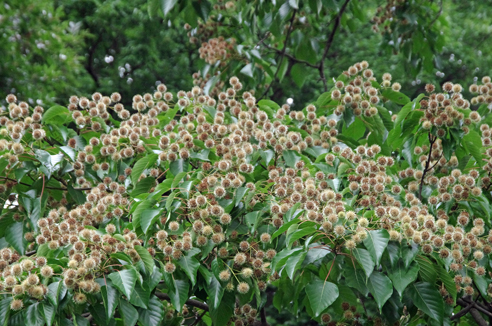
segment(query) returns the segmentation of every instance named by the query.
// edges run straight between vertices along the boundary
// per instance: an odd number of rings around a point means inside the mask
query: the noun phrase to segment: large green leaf
[[[391,296],[393,292],[393,288],[391,280],[386,276],[382,273],[378,272],[373,272],[367,282],[367,286],[369,290],[374,297],[380,311],[385,303]]]
[[[432,283],[436,282],[437,278],[437,273],[436,271],[434,262],[429,259],[430,258],[423,256],[419,255],[415,258],[420,267],[419,273],[422,279],[427,282]]]
[[[374,269],[375,265],[375,263],[371,255],[367,250],[359,248],[352,250],[353,255],[360,264],[364,270],[367,277],[370,277]]]
[[[405,94],[395,91],[390,88],[386,88],[388,89],[383,90],[382,95],[386,98],[397,104],[401,105],[405,105],[410,102],[410,100]]]
[[[121,271],[117,271],[110,274],[108,276],[112,281],[115,287],[128,298],[130,298],[137,278],[137,271],[133,268],[129,268],[131,269],[126,269]]]
[[[174,278],[174,275],[171,276],[173,280],[174,288],[168,290],[168,294],[171,302],[177,311],[181,313],[183,306],[188,298],[189,284],[187,281],[179,279]]]
[[[387,273],[392,282],[394,287],[402,297],[403,292],[408,285],[416,280],[420,268],[418,264],[414,262],[407,268],[404,264],[402,260],[399,260],[395,267],[391,269],[391,272]]]
[[[426,314],[436,321],[441,325],[444,317],[444,306],[443,299],[433,284],[425,282],[421,282],[417,283],[414,283],[407,287],[406,293],[408,294],[412,301],[415,306],[421,310]]]
[[[217,326],[225,326],[229,324],[231,316],[232,316],[234,311],[234,307],[236,300],[233,292],[226,292],[224,295],[223,300],[221,300],[219,305],[215,309],[215,307],[210,306],[210,316],[212,321],[212,325]]]
[[[190,252],[185,255],[184,255],[179,259],[178,263],[189,278],[192,284],[192,286],[195,286],[197,278],[197,272],[200,265],[199,261],[195,258],[194,259],[193,254],[194,253]],[[194,252],[195,255],[198,252]]]
[[[351,262],[346,263],[348,266],[344,270],[344,275],[348,286],[349,286],[358,290],[362,295],[367,296],[369,292],[366,281],[367,279],[364,272],[359,268],[355,267],[355,269],[352,265]]]
[[[25,313],[25,320],[27,325],[30,326],[42,326],[46,323],[45,322],[44,318],[41,313],[42,307],[41,308],[39,302],[36,302],[36,303],[29,305]]]
[[[2,300],[0,300],[0,324],[1,326],[5,325],[9,318],[10,310],[11,312],[10,306],[11,302],[13,299],[13,297],[12,296],[8,296],[6,297],[2,297]]]
[[[73,120],[71,115],[70,112],[67,107],[62,106],[58,105],[55,105],[47,110],[43,115],[42,118],[42,122],[46,124],[61,125],[69,122]]]
[[[137,245],[138,246],[134,246],[134,248],[138,253],[144,264],[145,268],[149,275],[152,273],[155,265],[153,258],[149,252],[148,251],[148,250],[141,246]]]
[[[315,317],[317,317],[325,310],[338,298],[339,294],[338,287],[334,284],[330,282],[326,282],[318,278],[316,278],[308,283],[305,288],[307,296],[311,305],[312,310]]]
[[[151,225],[159,218],[161,213],[162,213],[162,210],[154,209],[147,209],[143,211],[142,211],[140,215],[140,228],[141,226],[143,232],[146,233]]]
[[[221,301],[224,294],[224,289],[221,284],[215,277],[216,276],[212,276],[210,282],[209,286],[206,289],[208,296],[208,304],[211,309],[213,308],[215,309],[219,307]]]
[[[295,168],[295,164],[299,161],[301,160],[301,158],[297,153],[297,152],[290,150],[284,150],[283,153],[283,157],[285,161],[285,163],[288,167]]]
[[[389,242],[389,235],[388,231],[384,229],[374,230],[368,232],[367,237],[363,242],[365,246],[370,253],[374,260],[377,266],[379,266],[380,259]]]
[[[146,309],[149,303],[150,293],[152,291],[148,291],[141,286],[140,284],[136,283],[132,293],[129,301],[132,305]]]
[[[44,317],[46,324],[49,326],[53,325],[55,318],[55,309],[53,305],[52,305],[48,302],[43,302],[45,303],[40,303],[41,313]]]
[[[132,169],[131,178],[133,184],[136,185],[138,179],[143,172],[147,169],[154,165],[158,158],[158,154],[148,154],[136,162]]]
[[[174,7],[178,1],[179,0],[161,0],[162,10],[165,17]]]
[[[106,316],[107,320],[110,320],[114,313],[115,309],[118,304],[118,294],[110,282],[107,282],[106,285],[101,287],[101,293],[106,312]]]
[[[137,309],[132,305],[125,300],[120,300],[119,305],[119,312],[123,321],[124,326],[134,326],[137,322],[139,315]]]
[[[143,325],[160,325],[161,322],[164,316],[164,309],[162,304],[158,298],[154,294],[150,299],[147,309],[139,308],[138,310],[139,314],[138,319]]]
[[[5,236],[6,241],[16,250],[21,254],[24,254],[26,246],[27,246],[27,242],[24,237],[23,224],[22,222],[17,222],[15,223],[10,225],[7,229]]]

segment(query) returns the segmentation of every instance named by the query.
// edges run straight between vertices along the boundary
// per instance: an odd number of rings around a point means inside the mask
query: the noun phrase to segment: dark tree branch
[[[197,325],[202,318],[206,313],[208,311],[204,310],[197,318],[196,316],[196,320],[189,326],[193,326]]]
[[[261,326],[268,326],[269,324],[267,323],[266,316],[265,308],[263,306],[260,310]]]
[[[282,64],[288,44],[289,38],[293,29],[293,26],[296,14],[297,14],[297,10],[294,10],[291,18],[289,23],[289,27],[286,36],[284,43],[283,49],[281,50],[279,62],[277,66],[277,68],[273,78],[271,82],[268,86],[263,94],[258,100],[259,100],[265,97],[268,93],[271,87],[274,83],[276,80]]]
[[[419,200],[422,201],[422,192],[423,188],[424,180],[425,177],[427,172],[431,170],[434,167],[430,168],[429,168],[431,157],[433,145],[435,142],[437,138],[438,137],[433,137],[429,132],[428,137],[430,144],[428,158],[427,157],[426,163],[422,176],[419,189]]]
[[[209,309],[208,305],[204,303],[197,300],[192,299],[188,299],[186,302],[187,305],[193,306],[197,308],[201,309],[205,311],[209,311]],[[159,292],[155,292],[155,294],[159,299],[163,300],[170,301],[170,298],[168,294],[163,293]]]
[[[310,62],[303,60],[297,58],[287,53],[283,53],[283,55],[292,61],[292,62],[297,63],[303,64],[313,68],[319,69],[319,64],[311,64]],[[282,54],[282,50],[277,49],[272,47],[267,44],[262,40],[261,39],[261,43],[268,49],[274,51],[279,54],[282,55]]]
[[[465,315],[468,311],[470,314],[474,319],[476,323],[480,326],[488,326],[488,322],[484,319],[480,313],[480,311],[484,312],[487,315],[491,315],[491,313],[486,310],[484,311],[481,310],[485,310],[481,307],[475,302],[468,302],[461,298],[459,298],[456,302],[461,306],[465,308],[462,311],[467,310],[464,314],[460,315],[460,317],[464,315]],[[453,319],[451,320],[459,318],[453,318],[454,316],[450,319]],[[455,315],[455,316],[461,313],[461,311],[459,313]]]
[[[321,81],[322,80],[324,87],[325,92],[329,91],[328,90],[326,77],[324,71],[324,62],[327,56],[332,44],[337,30],[340,23],[341,18],[350,0],[346,0],[344,4],[342,6],[337,16],[335,21],[334,26],[328,38],[318,69],[319,71]]]

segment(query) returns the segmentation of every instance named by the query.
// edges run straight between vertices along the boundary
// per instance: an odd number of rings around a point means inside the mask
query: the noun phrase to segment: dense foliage
[[[360,62],[338,77],[333,89],[321,95],[318,101],[297,112],[268,100],[257,101],[234,76],[229,87],[213,98],[196,86],[189,92],[170,93],[162,83],[153,94],[134,95],[131,112],[120,103],[120,94],[93,94],[92,99],[72,96],[68,107],[33,108],[9,94],[9,113],[0,118],[3,212],[1,216],[2,324],[87,324],[86,316],[99,325],[179,323],[184,321],[225,325],[232,318],[236,326],[262,319],[268,284],[274,287],[273,305],[305,312],[322,323],[377,324],[388,322],[448,324],[460,305],[480,322],[490,312],[485,304],[489,295],[490,211],[491,130],[489,108],[492,86],[489,76],[468,89],[477,95],[469,101],[462,97],[462,85],[446,83],[440,91],[427,84],[426,91],[411,102],[387,73],[378,81],[366,62]]]

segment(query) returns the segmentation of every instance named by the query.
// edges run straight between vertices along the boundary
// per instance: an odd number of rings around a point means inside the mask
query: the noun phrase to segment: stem
[[[429,168],[431,157],[433,145],[435,142],[437,138],[438,137],[433,137],[429,132],[428,136],[430,144],[428,157],[426,161],[426,163],[422,176],[419,189],[419,200],[422,201],[422,194],[424,179],[426,175],[427,172],[431,170],[431,168]]]

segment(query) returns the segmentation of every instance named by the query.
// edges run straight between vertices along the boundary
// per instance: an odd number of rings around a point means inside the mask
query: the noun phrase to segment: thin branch
[[[205,311],[209,311],[209,309],[208,305],[204,303],[197,300],[192,299],[188,299],[185,303],[188,305],[193,306],[197,308],[201,309]],[[155,292],[155,294],[159,299],[163,300],[170,301],[170,298],[168,294],[163,293],[159,292]]]
[[[198,323],[206,313],[208,311],[204,310],[196,319],[190,326],[194,326],[198,324]]]
[[[265,97],[269,91],[271,87],[276,80],[282,64],[288,44],[289,38],[293,29],[293,26],[296,14],[297,14],[297,10],[294,10],[291,18],[289,23],[289,27],[286,36],[284,43],[284,46],[280,54],[281,55],[277,67],[276,71],[273,78],[271,82],[268,86],[263,94],[258,100],[259,100]]]
[[[319,69],[319,64],[311,64],[310,62],[296,58],[290,54],[286,53],[283,53],[283,55],[292,61],[292,62],[297,63],[303,64],[313,68]],[[261,43],[268,49],[277,52],[277,53],[282,55],[282,52],[283,51],[270,46],[267,44],[262,40]]]
[[[432,26],[437,20],[441,15],[443,10],[443,2],[444,1],[440,0],[440,8],[437,15],[429,25],[428,28],[432,27]]]
[[[334,26],[328,38],[318,69],[319,71],[321,81],[322,80],[324,87],[325,92],[327,92],[328,91],[326,78],[325,76],[324,69],[324,62],[327,56],[333,42],[335,34],[340,23],[341,18],[350,0],[346,0],[344,4],[342,6],[337,16],[335,21]]]
[[[422,201],[422,193],[424,181],[426,174],[430,169],[429,167],[430,163],[433,145],[435,142],[437,138],[438,137],[433,137],[429,132],[428,137],[430,144],[428,158],[427,157],[426,163],[422,176],[420,183],[419,192],[419,200]]]

